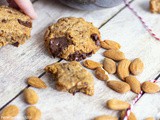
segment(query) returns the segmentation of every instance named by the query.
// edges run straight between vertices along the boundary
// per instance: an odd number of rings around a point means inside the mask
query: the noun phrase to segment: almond
[[[106,71],[110,74],[112,74],[116,73],[116,64],[112,59],[106,58],[105,58],[103,62],[103,66]]]
[[[137,120],[137,119],[133,112],[131,112],[128,118],[128,120]],[[126,116],[126,111],[122,111],[121,115],[120,116],[120,120],[124,120],[125,114]]]
[[[137,81],[137,78],[133,76],[129,76],[125,78],[125,82],[129,84],[131,88],[131,89],[134,93],[139,94],[141,91],[141,85],[139,81],[138,79]]]
[[[149,117],[144,120],[156,120],[152,117]]]
[[[35,106],[31,106],[27,108],[26,111],[26,115],[27,119],[32,120],[40,120],[41,118],[41,111],[37,108]]]
[[[155,83],[154,83],[147,81],[148,82],[144,82],[141,87],[144,92],[149,93],[156,93],[160,91],[160,87]]]
[[[126,83],[121,81],[108,81],[107,84],[108,87],[115,91],[119,93],[126,93],[126,92],[130,91],[130,87],[129,84]]]
[[[136,59],[132,61],[129,68],[130,68],[130,70],[133,75],[137,75],[143,72],[144,66],[144,65],[140,58],[136,58]]]
[[[105,57],[109,58],[113,60],[118,61],[125,59],[125,57],[124,53],[118,50],[110,49],[112,50],[108,50],[103,53]]]
[[[119,100],[115,99],[112,99],[108,100],[106,104],[108,106],[106,107],[112,110],[124,110],[128,108],[129,108],[130,104],[126,102]]]
[[[154,118],[153,117],[149,117],[144,120],[154,120]]]
[[[16,117],[18,115],[19,111],[18,107],[14,105],[11,105],[7,106],[7,107],[3,109],[2,113],[0,115],[0,120],[11,120],[15,118],[13,117]]]
[[[119,118],[108,115],[102,115],[97,117],[93,120],[119,120],[117,119]]]
[[[47,88],[47,86],[40,78],[36,77],[29,77],[27,81],[27,83],[33,87],[38,88],[43,88],[41,89]]]
[[[117,50],[121,48],[120,44],[114,41],[110,40],[103,40],[105,41],[101,41],[101,47],[108,50],[109,49],[113,49]]]
[[[99,79],[105,81],[107,81],[109,79],[108,74],[103,68],[99,67],[95,70],[95,76]]]
[[[123,59],[125,60],[120,61],[117,67],[117,73],[120,79],[123,80],[124,80],[125,77],[129,76],[129,66],[131,62],[127,59]]]
[[[37,94],[34,90],[30,89],[25,89],[24,92],[24,97],[25,101],[29,104],[36,104],[37,103],[39,98]]]
[[[87,68],[94,70],[98,67],[102,67],[102,64],[99,63],[91,60],[85,60],[83,63],[83,65]]]

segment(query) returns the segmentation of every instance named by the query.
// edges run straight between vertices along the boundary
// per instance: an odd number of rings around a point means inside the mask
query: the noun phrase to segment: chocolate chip
[[[98,46],[100,46],[100,39],[98,35],[96,34],[92,34],[91,37],[94,42],[95,40],[95,44]]]
[[[16,47],[20,46],[19,45],[19,43],[18,42],[11,44]]]
[[[19,24],[20,24],[26,27],[31,28],[32,28],[32,23],[27,21],[23,21],[19,19],[18,20]]]
[[[7,23],[7,20],[3,19],[2,20],[3,23]]]
[[[77,51],[73,54],[70,54],[68,58],[70,62],[71,61],[80,61],[86,58],[87,57],[91,56],[93,52],[87,53],[81,53]]]
[[[51,40],[49,45],[51,53],[52,53],[53,57],[60,57],[61,54],[63,50],[67,47],[73,43],[71,43],[69,42],[66,37],[61,37],[59,38],[54,38]]]

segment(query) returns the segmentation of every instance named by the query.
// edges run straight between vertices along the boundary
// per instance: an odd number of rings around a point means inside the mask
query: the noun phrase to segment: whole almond
[[[103,68],[99,67],[95,70],[95,76],[99,79],[105,81],[107,81],[109,79],[108,74]]]
[[[96,120],[119,120],[117,119],[119,118],[108,115],[103,115],[99,116],[93,119]]]
[[[13,117],[16,117],[18,115],[19,111],[18,107],[14,105],[11,105],[7,106],[7,107],[3,109],[2,113],[0,115],[0,120],[11,120],[15,118]]]
[[[27,108],[25,112],[26,112],[26,115],[27,119],[32,120],[40,120],[41,118],[41,111],[37,108],[35,106],[31,106]]]
[[[121,81],[117,81],[111,80],[113,81],[108,81],[107,84],[108,87],[115,91],[119,93],[125,93],[129,91],[130,91],[130,87],[129,84],[126,83]]]
[[[152,117],[149,117],[144,120],[156,120]]]
[[[103,53],[105,57],[109,58],[116,61],[120,61],[124,59],[125,59],[125,57],[124,53],[118,50],[110,49],[112,50],[108,50]]]
[[[31,104],[36,104],[37,103],[39,98],[37,94],[34,90],[30,89],[25,89],[24,92],[24,98],[27,103],[33,105]]]
[[[130,68],[130,70],[133,75],[137,75],[143,72],[144,66],[144,65],[140,58],[136,58],[136,59],[132,61],[129,68]]]
[[[33,87],[38,88],[43,88],[41,89],[47,88],[47,86],[40,78],[36,77],[29,77],[27,81],[27,83]]]
[[[160,87],[155,83],[154,83],[147,81],[148,82],[144,82],[141,87],[144,92],[149,93],[156,93],[160,91]]]
[[[120,44],[114,41],[110,40],[103,40],[105,41],[101,41],[101,47],[108,50],[109,49],[116,49],[117,50],[121,48]]]
[[[139,81],[138,79],[137,81],[137,78],[133,76],[129,76],[125,78],[125,82],[129,84],[131,88],[131,89],[134,93],[139,94],[141,91],[141,85]]]
[[[83,65],[87,68],[94,70],[98,67],[102,67],[102,64],[99,63],[91,60],[85,60],[83,63]]]
[[[115,99],[112,99],[108,100],[106,104],[108,106],[106,107],[112,110],[127,110],[125,109],[129,108],[130,104],[126,102],[119,100]]]
[[[125,77],[129,76],[129,66],[131,62],[127,59],[123,59],[125,60],[120,61],[117,67],[117,73],[120,79],[123,80],[124,80]]]
[[[106,58],[105,58],[103,62],[103,66],[106,71],[110,74],[112,74],[116,73],[116,64],[112,59]]]
[[[137,119],[133,112],[131,112],[128,118],[128,120],[137,120]],[[120,116],[120,120],[124,120],[125,114],[126,116],[126,111],[122,111],[121,115]]]

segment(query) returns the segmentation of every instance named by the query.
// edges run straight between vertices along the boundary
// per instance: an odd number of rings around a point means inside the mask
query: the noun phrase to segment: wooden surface
[[[34,2],[34,6],[38,14],[38,19],[34,21],[34,24],[32,34],[32,38],[23,45],[18,48],[11,46],[7,46],[0,49],[0,105],[1,111],[7,104],[16,104],[20,109],[20,113],[16,120],[24,120],[24,111],[27,106],[23,100],[23,96],[21,92],[27,86],[25,82],[27,77],[34,75],[35,76],[40,76],[43,72],[43,68],[48,64],[58,61],[60,59],[53,59],[47,52],[44,46],[43,38],[44,32],[47,26],[55,22],[59,18],[67,16],[71,16],[82,17],[94,23],[95,26],[99,27],[103,39],[111,39],[119,42],[122,46],[121,50],[125,53],[127,58],[131,60],[137,57],[139,57],[143,60],[145,65],[145,69],[143,73],[137,77],[141,82],[146,81],[150,79],[154,79],[160,72],[160,41],[156,41],[143,27],[139,20],[134,16],[130,10],[123,5],[123,4],[114,8],[106,9],[95,11],[81,11],[70,8],[63,5],[59,4],[57,0],[39,0]],[[35,89],[39,96],[40,96],[40,100],[36,106],[40,108],[43,114],[42,119],[45,120],[90,120],[99,115],[106,114],[111,114],[117,116],[118,112],[109,110],[105,107],[105,103],[108,99],[115,98],[121,99],[132,103],[133,98],[137,95],[131,92],[122,95],[117,93],[106,87],[105,83],[95,78],[95,95],[91,97],[83,94],[79,93],[74,96],[68,93],[59,92],[55,90],[54,86],[54,82],[50,79],[48,74],[44,74],[46,75],[42,75],[42,79],[47,83],[49,87],[45,90],[41,90]],[[145,94],[141,99],[136,105],[133,110],[136,115],[138,120],[142,120],[149,116],[160,118],[160,105],[159,103],[160,95],[159,93],[152,95]],[[160,36],[160,16],[152,14],[148,11],[148,0],[134,0],[131,4],[138,12],[142,16],[149,26],[153,29],[156,34]],[[100,62],[105,58],[102,55],[104,50],[102,49],[90,58],[87,58]],[[118,79],[114,76],[110,76],[110,79]]]

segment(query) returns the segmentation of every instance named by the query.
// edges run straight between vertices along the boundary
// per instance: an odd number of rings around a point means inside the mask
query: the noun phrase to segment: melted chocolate
[[[23,21],[19,19],[18,20],[19,24],[20,24],[26,27],[31,28],[32,27],[32,23],[27,21]]]
[[[69,61],[80,61],[86,58],[87,57],[91,56],[93,52],[87,53],[81,53],[77,51],[78,52],[76,52],[73,54],[69,55]]]
[[[7,23],[7,20],[3,19],[2,20],[3,23]]]
[[[67,47],[72,44],[66,39],[68,38],[65,37],[61,37],[59,38],[55,38],[51,40],[49,45],[51,53],[52,53],[53,57],[59,57],[60,56],[62,51]]]
[[[100,39],[98,35],[96,34],[92,34],[91,37],[94,42],[95,40],[95,44],[98,46],[100,46]]]

